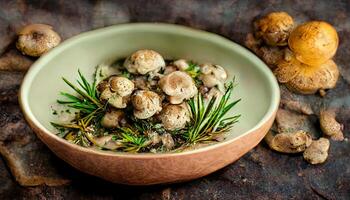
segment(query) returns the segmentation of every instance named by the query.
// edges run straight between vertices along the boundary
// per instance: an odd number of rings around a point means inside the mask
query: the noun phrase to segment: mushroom
[[[288,99],[281,99],[280,104],[283,108],[284,107],[289,110],[297,112],[301,114],[307,115],[311,115],[314,114],[314,113],[310,105],[311,104],[306,103],[306,102],[294,100]]]
[[[339,76],[339,72],[337,66],[333,60],[329,60],[322,64],[318,65],[310,66],[302,63],[298,60],[292,55],[288,61],[283,59],[278,62],[277,67],[274,71],[274,73],[280,83],[285,83],[288,88],[293,91],[298,92],[302,94],[312,94],[320,90],[329,89],[335,87],[337,81]]]
[[[293,19],[290,15],[285,12],[272,12],[258,20],[254,22],[255,36],[258,38],[262,38],[263,41],[267,44],[271,46],[283,46],[287,45],[287,41],[290,33],[294,27],[294,23]]]
[[[19,31],[18,36],[18,40],[16,44],[17,49],[19,49],[22,53],[27,55],[36,57],[40,56],[56,46],[60,43],[61,39],[59,35],[53,30],[51,26],[43,24],[32,24],[26,26],[21,30]]]
[[[330,143],[328,139],[325,138],[321,138],[315,141],[312,141],[311,145],[304,151],[303,156],[306,161],[312,164],[319,164],[325,162],[328,156],[328,152],[330,145]]]
[[[114,141],[113,139],[113,135],[106,135],[108,136],[103,136],[95,138],[94,139],[97,145],[100,147],[111,150],[115,150],[119,148],[123,147],[123,143],[120,141]]]
[[[128,79],[124,77],[116,76],[111,76],[108,81],[101,81],[97,87],[100,92],[100,99],[103,100],[108,101],[108,103],[112,106],[116,108],[125,108],[129,99],[129,97],[132,93],[135,87],[133,82]]]
[[[227,74],[224,68],[218,65],[208,64],[204,64],[200,66],[201,74],[199,78],[199,79],[203,81],[203,85],[209,88],[215,87],[216,86],[218,87],[220,91],[224,92],[225,91],[224,82],[225,82],[227,78]]]
[[[189,67],[189,65],[187,61],[183,59],[180,59],[173,62],[173,63],[175,67],[181,71],[186,71]]]
[[[293,51],[295,55],[297,60],[308,65],[314,65],[318,66],[324,63],[330,59],[334,56],[338,47],[339,39],[336,31],[334,27],[326,22],[320,21],[311,21],[300,25],[292,31],[288,40],[289,47]]]
[[[221,97],[225,94],[218,89],[214,87],[210,89],[208,93],[205,94],[205,98],[208,100],[213,99],[211,98],[221,99]]]
[[[169,104],[165,106],[159,116],[159,118],[161,121],[165,129],[171,131],[175,130],[182,129],[186,126],[186,123],[190,121],[190,115],[188,109],[184,103],[181,104],[177,105],[175,105]]]
[[[266,143],[268,144],[270,148],[276,151],[284,153],[297,153],[305,151],[306,148],[311,145],[312,140],[311,136],[306,132],[301,130],[296,132],[288,133],[282,133],[276,134],[272,131],[269,131],[265,138]]]
[[[330,137],[330,138],[337,141],[342,141],[344,140],[344,136],[342,131],[343,129],[343,125],[336,121],[335,110],[331,109],[328,110],[322,110],[320,113],[320,125],[321,129],[325,136]]]
[[[177,71],[177,68],[175,66],[169,65],[170,66],[166,66],[163,73],[165,75],[169,74],[175,71]]]
[[[171,135],[172,134],[166,133],[162,135],[161,138],[162,142],[164,147],[169,150],[173,148],[175,145],[175,143]]]
[[[124,63],[124,67],[131,73],[134,74],[139,74],[143,75],[152,72],[158,72],[160,69],[165,67],[165,62],[163,58],[158,52],[151,50],[139,50],[135,52],[132,55],[126,59]]]
[[[161,100],[158,94],[154,92],[145,90],[137,90],[132,96],[132,103],[134,107],[134,116],[139,119],[146,119],[151,117],[162,110],[161,104]]]
[[[160,79],[159,84],[160,87],[165,94],[169,95],[169,100],[171,104],[180,104],[184,99],[188,99],[193,97],[198,91],[193,79],[185,72],[180,71],[176,71],[169,74],[168,74]]]
[[[115,128],[120,127],[120,123],[124,118],[124,113],[120,110],[111,110],[113,111],[106,112],[102,118],[101,121],[101,125],[106,128]]]

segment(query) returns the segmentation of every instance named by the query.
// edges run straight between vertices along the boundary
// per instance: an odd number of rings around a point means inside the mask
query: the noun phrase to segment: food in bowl
[[[56,106],[53,113],[58,116],[57,121],[51,123],[58,131],[57,135],[73,143],[86,147],[98,148],[104,150],[128,152],[148,152],[157,153],[173,151],[177,152],[189,149],[198,144],[208,144],[221,140],[230,128],[237,122],[240,115],[230,116],[225,116],[240,100],[228,102],[234,87],[234,81],[227,81],[227,71],[222,67],[211,63],[199,64],[184,59],[172,60],[165,60],[158,52],[146,49],[137,51],[126,58],[118,60],[110,65],[102,64],[96,67],[93,83],[89,83],[83,74],[79,73],[78,87],[63,77],[63,80],[78,94],[72,94],[65,92],[61,92],[63,98],[56,101],[61,106],[59,113]],[[70,119],[66,119],[69,112]]]

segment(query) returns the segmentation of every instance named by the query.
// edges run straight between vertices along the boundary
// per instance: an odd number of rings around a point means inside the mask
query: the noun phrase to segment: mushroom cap
[[[151,50],[139,50],[135,52],[131,55],[131,56],[126,59],[124,63],[124,66],[130,73],[135,74],[141,74],[143,75],[150,72],[158,72],[160,69],[165,67],[165,62],[163,58],[158,52]]]
[[[158,94],[154,92],[145,90],[137,90],[132,96],[132,103],[134,107],[134,116],[139,119],[146,119],[161,111],[162,109],[161,104],[161,100]]]
[[[109,104],[110,105],[116,108],[125,108],[127,105],[130,96],[125,96],[123,97],[114,92],[108,87],[102,91],[100,95],[100,99],[103,100],[107,101]]]
[[[135,87],[133,82],[130,80],[124,77],[116,76],[112,76],[109,80],[110,89],[115,92],[119,95],[123,97],[126,96],[131,95],[132,91],[133,93],[134,87]]]
[[[328,156],[328,152],[330,145],[330,143],[328,139],[324,138],[321,138],[315,141],[312,141],[311,145],[304,151],[303,156],[305,160],[312,164],[319,164],[325,162]]]
[[[334,27],[326,22],[320,21],[311,21],[300,25],[292,31],[288,40],[289,47],[294,53],[297,59],[302,62],[309,65],[319,65],[323,63],[332,58],[335,54],[338,47],[339,42],[338,35]]]
[[[188,69],[189,67],[189,65],[185,59],[180,59],[173,62],[173,63],[175,67],[181,71],[184,71]]]
[[[336,114],[334,109],[329,109],[327,110],[321,110],[320,113],[320,125],[321,129],[324,134],[332,139],[337,141],[341,141],[344,140],[344,135],[342,131],[343,127],[340,123],[336,121]]]
[[[294,27],[294,23],[293,19],[288,13],[284,12],[272,12],[267,15],[256,21],[254,23],[255,34],[257,38],[262,38],[265,43],[271,46],[282,46],[287,45],[287,41],[290,33]]]
[[[304,131],[299,131],[291,133],[282,133],[274,135],[275,134],[271,132],[273,131],[269,131],[267,135],[265,136],[265,140],[271,149],[272,149],[279,152],[286,153],[297,153],[302,152],[310,145],[312,141],[312,137],[307,133]]]
[[[224,90],[224,84],[227,78],[227,74],[224,68],[219,65],[207,64],[202,64],[204,65],[200,65],[201,74],[199,77],[199,79],[203,81],[203,85],[210,88],[217,86],[218,86],[220,90]]]
[[[27,26],[26,26],[21,30],[19,31],[18,36],[19,36],[17,41],[16,46],[22,53],[27,55],[36,57],[40,56],[56,46],[60,43],[61,39],[59,35],[53,30],[51,26],[43,24],[32,24]]]
[[[101,121],[101,125],[106,128],[115,128],[119,127],[119,122],[123,119],[124,115],[124,113],[120,110],[113,110],[109,112],[106,112],[104,116],[102,117]]]
[[[286,83],[286,85],[290,90],[304,94],[312,94],[316,92],[321,89],[329,89],[335,87],[337,81],[339,76],[339,72],[337,66],[333,60],[329,60],[322,64],[318,66],[311,66],[304,64],[299,61],[293,56],[289,61],[282,60],[276,64],[278,67],[273,71],[280,83]]]
[[[166,94],[170,96],[169,99],[170,103],[174,104],[178,104],[181,103],[184,99],[188,99],[194,96],[198,91],[193,79],[185,72],[179,71],[175,71],[161,78],[159,82],[160,87],[163,91]]]
[[[175,105],[169,104],[165,106],[159,116],[159,118],[161,121],[165,129],[170,131],[183,128],[187,125],[185,124],[190,121],[190,115],[188,109],[184,103],[177,105]]]

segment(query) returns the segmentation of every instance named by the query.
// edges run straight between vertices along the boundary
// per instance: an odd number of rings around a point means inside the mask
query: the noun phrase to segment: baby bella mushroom
[[[225,90],[224,84],[227,78],[227,74],[224,68],[218,65],[208,64],[204,64],[200,66],[201,74],[199,78],[203,81],[203,85],[209,88],[211,88],[217,86],[220,91],[224,92]]]
[[[130,73],[135,74],[139,74],[143,75],[152,72],[158,72],[160,69],[165,67],[165,62],[163,58],[158,52],[151,50],[139,50],[135,52],[132,55],[126,59],[124,63],[124,66]]]
[[[294,22],[292,17],[288,14],[285,12],[272,12],[258,20],[254,22],[255,35],[257,38],[261,38],[267,45],[274,46],[283,46],[287,45],[288,37],[294,26]]]
[[[143,90],[137,90],[132,96],[132,102],[134,109],[134,116],[139,119],[146,119],[161,111],[162,109],[161,104],[161,100],[160,96],[156,93],[151,91]]]
[[[107,101],[112,106],[116,108],[125,108],[129,99],[129,97],[132,93],[135,87],[133,82],[128,79],[124,77],[114,76],[113,76],[107,81],[103,81],[99,83],[98,88],[101,92],[100,97],[100,99]]]
[[[288,40],[288,44],[290,48],[294,53],[296,57],[296,59],[308,65],[314,65],[318,66],[332,58],[335,54],[338,47],[339,39],[336,31],[334,27],[326,22],[320,21],[310,21],[298,26],[292,31]]]
[[[293,91],[298,92],[302,94],[312,94],[320,90],[329,89],[335,87],[337,81],[339,76],[339,72],[337,66],[333,60],[329,60],[324,63],[317,65],[310,66],[303,63],[296,59],[296,57],[292,55],[288,60],[280,60],[277,64],[277,68],[273,71],[280,83],[285,83],[288,88]]]
[[[183,103],[178,105],[174,105],[170,104],[165,106],[159,116],[160,119],[165,129],[170,131],[178,129],[183,129],[186,125],[186,123],[190,121],[190,115],[188,110],[185,104]]]
[[[185,72],[179,71],[175,71],[162,77],[159,82],[160,87],[165,94],[169,95],[169,100],[171,104],[179,104],[183,102],[183,100],[191,98],[198,92],[197,87],[196,87],[193,79]]]
[[[40,56],[56,46],[60,43],[61,39],[59,35],[53,30],[51,26],[43,24],[33,24],[26,26],[21,30],[19,31],[18,36],[18,40],[16,44],[17,49],[18,49],[24,54],[31,56],[36,57]]]

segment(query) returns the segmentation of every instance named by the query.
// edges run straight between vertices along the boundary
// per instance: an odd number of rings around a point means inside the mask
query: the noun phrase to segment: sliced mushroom
[[[113,110],[109,112],[106,112],[104,116],[102,117],[101,121],[101,125],[106,128],[116,128],[120,126],[120,122],[124,117],[124,113],[120,110]]]
[[[268,133],[265,137],[265,140],[267,144],[268,144],[270,148],[276,151],[284,153],[297,153],[305,151],[306,148],[311,145],[312,140],[311,136],[306,132],[301,130],[299,131],[290,133],[286,133],[274,134],[274,132],[270,131]]]
[[[60,43],[61,39],[59,35],[53,30],[51,26],[43,24],[33,24],[26,26],[21,30],[19,31],[18,36],[18,40],[16,44],[17,49],[19,49],[22,53],[27,55],[36,57],[40,56],[56,46]]]
[[[335,118],[336,118],[335,110],[331,109],[327,110],[322,110],[320,113],[320,124],[322,132],[327,136],[334,140],[338,141],[342,141],[344,140],[344,136],[342,130],[343,130],[343,126],[338,122],[337,122]]]
[[[159,116],[160,119],[165,129],[170,131],[179,129],[183,129],[186,125],[186,123],[190,121],[190,115],[188,109],[184,103],[178,105],[174,105],[170,104],[165,106]]]
[[[103,136],[95,138],[94,138],[97,145],[100,147],[111,150],[115,150],[121,147],[123,147],[123,144],[119,141],[114,141],[113,139],[113,135],[106,135],[108,136]]]
[[[312,164],[319,164],[325,162],[328,156],[328,152],[330,145],[330,143],[328,139],[324,138],[320,138],[319,140],[313,141],[312,142],[310,146],[304,151],[303,156],[306,161]]]
[[[165,94],[169,95],[169,99],[170,103],[175,104],[180,104],[184,99],[188,99],[194,96],[198,91],[193,80],[187,73],[179,71],[175,71],[161,78],[159,82],[160,87],[163,91]]]
[[[224,92],[225,90],[224,84],[227,78],[227,74],[224,68],[218,65],[206,64],[202,64],[204,65],[200,65],[201,74],[199,78],[199,79],[203,81],[203,85],[209,88],[215,87],[216,86],[218,87],[220,91]]]
[[[158,94],[154,92],[150,91],[142,90],[137,90],[132,96],[132,103],[134,107],[134,116],[139,119],[146,119],[161,111],[162,109],[161,104],[161,100]]]
[[[262,38],[265,43],[272,46],[282,46],[287,45],[288,38],[291,31],[293,30],[294,24],[293,18],[287,13],[285,12],[272,12],[267,15],[262,18],[261,18],[254,22],[255,36],[258,38]]]
[[[175,67],[181,71],[186,71],[189,67],[189,65],[187,61],[183,59],[180,59],[173,62],[173,63]]]
[[[124,67],[131,73],[136,74],[142,74],[142,75],[146,74],[150,72],[158,72],[160,69],[165,67],[165,62],[163,58],[158,52],[151,50],[139,50],[135,52],[131,55],[131,56],[126,59],[124,63]]]

